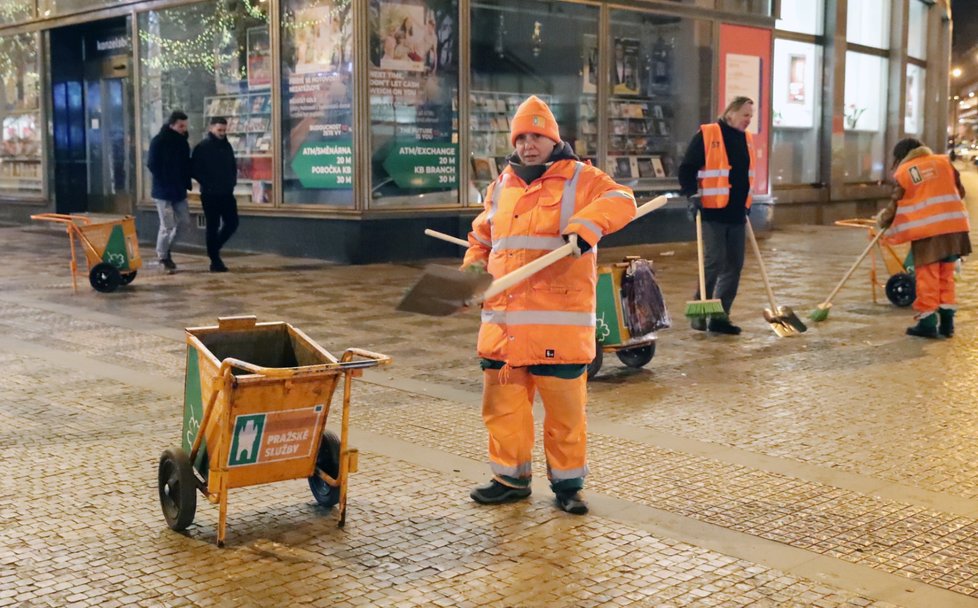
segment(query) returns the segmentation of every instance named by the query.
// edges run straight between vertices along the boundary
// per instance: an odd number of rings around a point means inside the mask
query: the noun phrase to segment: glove
[[[888,213],[888,208],[884,208],[874,216],[876,228],[882,230],[889,228],[892,223],[895,216]]]
[[[702,204],[701,200],[699,196],[692,196],[687,198],[687,213],[690,221],[695,221],[697,215],[702,209]]]
[[[473,262],[462,269],[463,271],[474,274],[479,275],[487,273],[486,266],[485,262],[479,260]]]
[[[569,243],[573,242],[575,245],[573,253],[574,257],[579,257],[591,250],[592,246],[581,236],[575,233],[572,233],[563,235],[564,240]],[[572,240],[571,236],[577,237]]]

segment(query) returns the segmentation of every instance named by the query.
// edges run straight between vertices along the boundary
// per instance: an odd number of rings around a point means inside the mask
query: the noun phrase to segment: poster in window
[[[339,11],[326,6],[316,6],[295,11],[294,37],[295,73],[332,72],[339,71],[343,63],[352,60],[352,36],[349,19],[344,19]]]
[[[584,61],[582,77],[582,92],[588,94],[597,94],[598,55],[598,51],[597,38],[592,35],[585,34],[583,37]]]
[[[268,27],[263,27],[249,28],[247,32],[247,80],[250,90],[269,88],[271,84],[271,57]]]
[[[437,54],[438,36],[433,16],[426,18],[425,7],[417,4],[396,2],[380,2],[380,37],[382,41],[381,53],[376,67],[393,70],[424,71],[434,66]]]
[[[806,67],[806,58],[804,55],[792,54],[789,57],[788,96],[788,102],[796,104],[804,104],[806,97],[805,83]]]
[[[761,88],[761,58],[758,56],[728,53],[726,59],[724,102],[724,107],[738,97],[744,96],[754,100],[755,104],[759,104]],[[760,121],[755,120],[751,122],[749,129],[751,133],[755,134],[759,132]]]
[[[639,68],[640,40],[628,38],[615,38],[613,60],[611,68],[612,72],[613,95],[638,95],[640,77]]]

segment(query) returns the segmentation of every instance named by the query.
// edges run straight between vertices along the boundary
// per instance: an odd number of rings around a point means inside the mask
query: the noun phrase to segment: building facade
[[[679,189],[675,172],[689,140],[701,123],[712,121],[731,98],[744,94],[758,100],[754,132],[759,158],[755,188],[761,202],[776,197],[778,221],[822,222],[872,208],[887,195],[888,151],[897,140],[910,134],[938,146],[947,131],[951,11],[946,0],[213,0],[195,3],[184,0],[0,0],[0,220],[22,222],[38,211],[136,214],[141,235],[151,239],[157,224],[145,162],[149,142],[172,109],[189,114],[192,145],[201,138],[211,117],[226,116],[239,165],[238,203],[243,219],[235,246],[356,263],[455,254],[453,247],[422,236],[425,226],[463,235],[509,150],[509,119],[520,100],[533,93],[550,102],[566,139],[581,157],[603,168],[644,198]],[[678,203],[618,235],[616,242],[651,242],[684,239],[692,233]],[[192,213],[203,221],[196,193],[190,193]],[[202,228],[187,236],[189,242],[203,244]]]

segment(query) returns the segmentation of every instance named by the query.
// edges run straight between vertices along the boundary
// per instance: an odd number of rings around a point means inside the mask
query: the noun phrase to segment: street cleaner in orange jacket
[[[517,110],[511,122],[511,143],[515,148],[503,173],[487,188],[485,210],[473,220],[463,269],[487,271],[496,279],[563,245],[575,233],[580,253],[559,261],[512,288],[484,302],[478,344],[484,379],[482,415],[489,434],[489,457],[493,480],[471,491],[472,500],[486,505],[529,498],[534,438],[532,407],[535,393],[539,391],[545,411],[543,430],[548,477],[559,508],[575,515],[589,511],[580,491],[588,471],[586,448],[586,366],[595,356],[596,245],[603,236],[621,229],[636,215],[636,204],[632,192],[595,167],[580,161],[567,143],[561,141],[557,122],[546,103],[532,95]]]
[[[916,298],[914,302],[917,324],[905,330],[908,335],[930,338],[951,337],[955,331],[953,323],[956,306],[954,275],[955,261],[971,253],[968,215],[962,199],[964,191],[959,174],[946,156],[935,154],[918,140],[909,138],[897,143],[893,151],[896,183],[890,206],[881,212],[879,221],[880,227],[888,227],[887,240],[894,244],[911,242],[916,280]]]

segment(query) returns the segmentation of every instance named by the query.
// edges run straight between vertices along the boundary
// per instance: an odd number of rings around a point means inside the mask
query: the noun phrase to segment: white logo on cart
[[[605,314],[603,313],[598,317],[596,319],[596,336],[598,341],[603,343],[611,334],[611,329],[605,320]]]
[[[236,459],[240,461],[245,460],[252,460],[252,456],[255,454],[256,442],[258,435],[257,428],[252,420],[248,420],[245,426],[237,433],[238,445]]]
[[[117,268],[122,268],[125,264],[125,256],[120,253],[114,253],[110,252],[106,254],[107,262],[116,267]]]
[[[265,414],[238,416],[235,421],[234,430],[228,461],[228,466],[237,466],[255,464],[259,458],[259,451],[263,430],[266,424]]]

